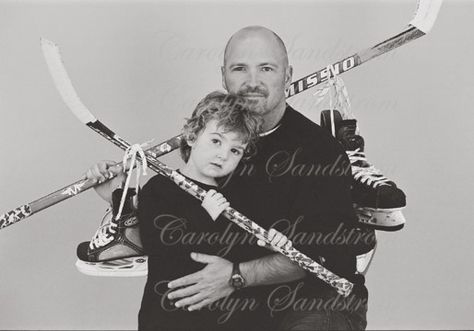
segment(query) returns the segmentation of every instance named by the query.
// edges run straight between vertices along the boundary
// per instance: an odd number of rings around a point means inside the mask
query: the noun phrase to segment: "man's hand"
[[[232,273],[232,263],[226,259],[216,256],[199,253],[191,253],[191,258],[198,262],[207,264],[203,269],[197,272],[172,281],[168,285],[169,288],[174,289],[184,287],[173,291],[168,294],[168,299],[179,299],[175,304],[177,308],[187,306],[189,311],[198,310],[218,300],[231,294],[235,289],[228,283]]]
[[[204,199],[201,204],[206,210],[214,221],[215,221],[220,214],[230,205],[222,194],[215,191],[216,190],[210,189],[207,193]]]

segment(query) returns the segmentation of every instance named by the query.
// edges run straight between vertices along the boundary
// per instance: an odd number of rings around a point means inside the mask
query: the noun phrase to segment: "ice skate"
[[[390,231],[395,231],[401,229],[405,223],[405,219],[401,211],[406,205],[405,193],[397,187],[395,183],[387,178],[377,169],[367,161],[364,151],[364,141],[363,137],[357,134],[357,121],[354,119],[343,119],[339,111],[335,110],[325,110],[321,112],[321,126],[329,130],[343,146],[350,159],[353,178],[352,189],[352,197],[359,218],[359,222],[379,230]]]
[[[109,208],[106,212],[99,228],[90,242],[84,242],[78,245],[76,266],[79,271],[85,274],[95,276],[105,276],[126,277],[143,276],[147,275],[147,256],[144,256],[142,245],[139,233],[138,220],[135,215],[132,196],[134,194],[133,190],[129,190],[127,197],[127,202],[124,206],[121,217],[115,221],[116,212],[120,203],[121,190],[116,190],[113,194],[113,208]]]

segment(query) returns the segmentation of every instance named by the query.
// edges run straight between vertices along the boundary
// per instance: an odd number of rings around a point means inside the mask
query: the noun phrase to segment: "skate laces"
[[[137,144],[132,145],[126,149],[123,159],[123,169],[127,169],[127,163],[129,159],[131,159],[125,184],[122,194],[119,209],[115,217],[110,216],[110,220],[104,223],[106,219],[112,211],[112,208],[109,208],[103,218],[101,225],[90,242],[89,247],[92,249],[102,247],[112,242],[118,226],[117,222],[120,218],[122,213],[130,183],[131,174],[138,162],[137,155],[141,158],[142,170],[142,174],[146,175],[147,162],[145,154],[142,147],[148,146],[150,142],[147,142],[141,145]],[[140,175],[140,171],[136,171],[136,191],[138,195],[138,192]]]
[[[145,146],[149,144],[148,142],[142,145],[136,144],[132,145],[126,149],[123,160],[123,168],[126,169],[127,163],[129,159],[131,159],[125,184],[123,190],[119,208],[118,212],[115,218],[116,221],[120,219],[122,213],[128,190],[130,184],[130,180],[133,170],[136,165],[138,166],[137,155],[140,157],[142,166],[142,175],[147,175],[146,168],[147,170],[147,162],[145,154],[141,146]],[[136,170],[136,191],[138,195],[140,171]]]
[[[331,133],[336,137],[334,115],[334,110],[337,109],[341,112],[343,119],[349,119],[354,118],[351,108],[348,92],[343,80],[339,76],[336,71],[333,65],[328,65],[326,69],[328,78],[325,84],[320,88],[316,90],[314,94],[317,98],[315,104],[316,106],[320,103],[329,95],[329,107],[331,119]]]
[[[115,230],[114,227],[118,226],[111,220],[113,219],[112,214],[112,208],[108,208],[105,213],[102,219],[101,224],[89,244],[90,249],[95,249],[107,245],[114,237],[108,234],[115,234]]]
[[[379,170],[369,163],[366,158],[365,153],[360,151],[359,148],[353,151],[346,151],[350,161],[353,173],[353,178],[364,184],[367,184],[375,188],[382,185],[391,185],[387,182],[391,181],[383,175],[380,170]]]

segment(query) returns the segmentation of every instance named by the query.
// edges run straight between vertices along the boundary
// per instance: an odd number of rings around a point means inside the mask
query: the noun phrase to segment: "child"
[[[185,138],[181,147],[181,155],[186,164],[179,170],[182,174],[195,182],[209,192],[201,202],[182,190],[167,178],[158,175],[150,179],[139,194],[137,215],[140,222],[140,235],[144,251],[148,256],[148,276],[139,316],[139,330],[175,329],[194,330],[198,328],[213,330],[219,327],[226,328],[231,325],[218,322],[223,313],[216,310],[186,311],[185,307],[178,308],[167,298],[169,281],[201,270],[204,266],[191,258],[191,253],[196,252],[213,255],[222,255],[227,253],[225,240],[217,240],[221,234],[240,231],[236,226],[218,216],[230,205],[222,194],[217,192],[218,186],[216,179],[229,175],[237,166],[243,156],[251,154],[261,126],[261,119],[248,108],[248,101],[238,96],[214,92],[205,97],[198,105],[184,127],[183,132]],[[124,179],[120,169],[109,167],[110,162],[102,162],[91,168],[87,173],[87,178],[93,178],[100,181],[113,174],[119,174],[118,179],[98,187],[97,192],[107,201],[116,207],[116,198],[112,198],[112,189]],[[270,241],[279,247],[290,247],[291,243],[285,236],[271,228],[269,235]],[[113,196],[120,196],[120,191],[116,191]],[[142,252],[136,251],[137,256]]]

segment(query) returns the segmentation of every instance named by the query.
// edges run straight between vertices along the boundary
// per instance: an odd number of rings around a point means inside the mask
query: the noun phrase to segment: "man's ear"
[[[288,90],[292,81],[293,68],[290,64],[286,70],[285,75],[285,90]]]
[[[227,88],[225,80],[225,67],[223,66],[221,66],[221,70],[222,84],[223,88],[227,91],[228,91]]]

